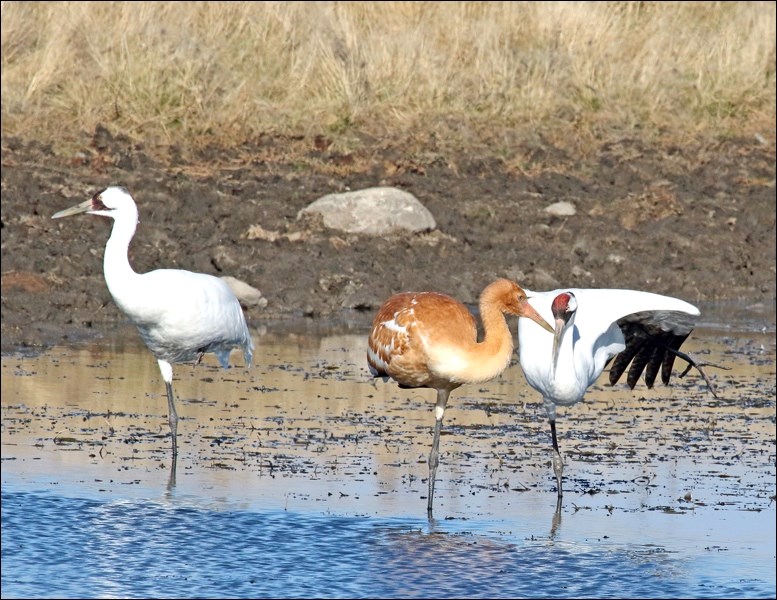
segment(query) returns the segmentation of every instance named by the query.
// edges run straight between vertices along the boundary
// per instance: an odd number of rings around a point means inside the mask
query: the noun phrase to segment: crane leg
[[[439,442],[443,418],[449,394],[449,390],[437,390],[437,401],[435,407],[435,422],[432,446],[428,461],[429,465],[428,496],[427,508],[428,518],[432,519],[432,513],[433,499],[437,467],[439,463]]]
[[[689,355],[671,347],[667,347],[668,351],[678,357],[686,361],[688,364],[684,371],[680,375],[680,377],[684,377],[689,372],[691,368],[696,368],[703,378],[714,398],[717,398],[716,390],[709,378],[702,368],[704,366],[708,366],[725,370],[730,370],[730,368],[707,362],[697,362],[691,357]]]
[[[563,468],[563,462],[560,453],[557,438],[555,419],[549,421],[550,422],[553,450],[553,457],[552,461],[554,473],[557,481],[557,491],[559,501],[563,496],[562,482]]]
[[[177,429],[178,417],[175,406],[172,384],[173,373],[171,364],[165,360],[158,359],[158,363],[166,388],[168,403],[168,411],[169,425],[171,430],[172,442],[172,449],[173,457],[177,458]]]
[[[174,459],[177,458],[177,432],[178,416],[175,407],[172,385],[170,382],[165,382],[168,400],[169,424],[171,430],[172,442],[172,451]]]

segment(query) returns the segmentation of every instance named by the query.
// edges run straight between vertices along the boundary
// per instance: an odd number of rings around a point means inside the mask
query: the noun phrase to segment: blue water
[[[251,375],[208,378],[200,391],[202,371],[181,371],[181,452],[175,485],[168,466],[164,393],[146,389],[157,368],[144,349],[53,350],[46,355],[3,357],[1,598],[646,598],[776,598],[775,495],[774,318],[767,333],[733,334],[715,347],[714,357],[732,370],[716,374],[720,399],[689,389],[638,402],[622,391],[606,403],[578,407],[564,415],[564,448],[568,460],[563,508],[556,515],[554,482],[547,454],[547,431],[542,413],[514,411],[512,419],[479,418],[483,409],[461,394],[444,431],[445,460],[438,477],[434,522],[426,519],[426,472],[431,406],[416,410],[403,394],[383,393],[361,378],[364,360],[362,338],[298,344],[266,339],[257,348],[257,365]],[[476,389],[470,397],[522,398],[513,376]],[[345,365],[343,380],[307,376],[327,365]],[[717,341],[699,332],[698,352]],[[239,401],[211,401],[231,394],[237,384]]]
[[[158,500],[73,498],[50,492],[2,490],[2,597],[96,598],[201,597],[345,598],[542,597],[575,598],[602,597],[774,598],[774,563],[763,573],[763,565],[754,565],[752,574],[737,560],[734,573],[727,552],[712,548],[700,556],[652,545],[620,547],[604,538],[574,544],[546,535],[481,533],[481,524],[458,520],[431,523],[425,519],[396,519],[334,516],[312,512],[237,510],[215,510],[206,506],[166,504]]]

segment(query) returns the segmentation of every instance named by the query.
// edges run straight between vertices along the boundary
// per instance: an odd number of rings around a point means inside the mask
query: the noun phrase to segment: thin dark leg
[[[703,378],[713,396],[717,398],[716,391],[711,381],[702,368],[704,366],[708,366],[720,369],[729,370],[729,368],[717,365],[707,362],[697,362],[687,354],[668,346],[665,348],[673,354],[686,361],[688,364],[685,370],[680,375],[680,377],[684,377],[688,373],[691,368],[696,368]]]
[[[177,432],[178,416],[175,407],[172,385],[171,383],[166,381],[165,383],[166,387],[168,400],[169,422],[172,438],[172,451],[174,459],[177,457]]]
[[[439,462],[439,442],[443,417],[450,390],[437,390],[437,401],[435,407],[435,422],[432,446],[428,460],[429,464],[428,499],[427,508],[428,518],[432,519],[432,510],[436,473]]]
[[[553,468],[557,483],[557,491],[559,500],[563,497],[562,481],[563,467],[563,462],[560,453],[557,438],[555,420],[550,420],[550,425],[552,437],[553,453]]]

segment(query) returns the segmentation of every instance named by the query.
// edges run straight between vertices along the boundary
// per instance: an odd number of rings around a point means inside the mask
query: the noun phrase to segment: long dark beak
[[[92,209],[93,204],[91,199],[72,207],[65,209],[54,214],[51,218],[55,219],[69,216],[86,212]]]
[[[563,318],[557,318],[555,321],[556,327],[554,333],[552,356],[552,374],[555,375],[556,368],[560,343],[562,337],[567,323]]]

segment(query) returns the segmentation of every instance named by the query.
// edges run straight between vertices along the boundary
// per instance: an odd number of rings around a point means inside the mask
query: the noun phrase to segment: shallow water
[[[179,459],[171,465],[164,387],[154,361],[131,329],[88,345],[54,348],[42,354],[20,353],[2,356],[2,597],[570,597],[775,597],[775,573],[775,346],[773,306],[762,316],[703,322],[683,349],[731,370],[707,369],[719,392],[716,400],[694,373],[655,389],[595,386],[579,406],[558,411],[559,440],[565,460],[565,497],[557,513],[548,428],[541,404],[514,363],[499,379],[482,386],[465,386],[452,394],[444,425],[433,522],[426,519],[426,459],[431,441],[433,392],[399,389],[366,376],[364,324],[337,333],[282,330],[257,332],[256,366],[248,372],[235,352],[236,367],[224,372],[210,356],[199,366],[180,365],[175,371],[179,416]]]

